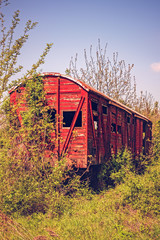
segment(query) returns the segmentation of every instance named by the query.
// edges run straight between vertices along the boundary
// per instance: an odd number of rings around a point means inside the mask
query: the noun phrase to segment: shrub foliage
[[[55,123],[51,121],[51,111],[46,105],[45,93],[43,87],[43,79],[37,75],[25,82],[25,91],[17,100],[17,106],[13,105],[8,102],[7,101],[3,107],[6,115],[6,125],[0,129],[0,142],[1,146],[0,161],[0,194],[1,210],[8,214],[16,213],[26,215],[36,212],[40,212],[44,213],[50,211],[54,214],[61,214],[67,206],[67,202],[70,202],[70,197],[83,191],[80,187],[80,177],[76,176],[73,173],[71,179],[70,171],[64,158],[58,161],[53,153],[53,150],[56,146],[58,135],[56,138],[56,130]],[[17,117],[17,112],[20,108],[22,117],[20,123]]]

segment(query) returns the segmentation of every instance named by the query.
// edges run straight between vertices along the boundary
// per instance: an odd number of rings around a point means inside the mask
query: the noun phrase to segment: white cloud
[[[156,62],[158,63],[152,63],[151,65],[151,69],[155,72],[160,72],[160,62]]]

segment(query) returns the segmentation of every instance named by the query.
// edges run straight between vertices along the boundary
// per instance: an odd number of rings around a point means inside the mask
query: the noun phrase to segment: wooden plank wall
[[[76,111],[82,95],[85,98],[81,108],[82,114],[82,127],[75,127],[73,133],[72,131],[71,137],[69,140],[66,151],[66,156],[70,161],[71,162],[76,163],[76,166],[82,168],[86,168],[87,166],[87,133],[86,135],[87,129],[87,92],[82,89],[79,85],[69,80],[64,78],[60,78],[59,101],[60,119],[60,129],[59,127],[60,135],[61,139],[59,143],[58,142],[60,154],[59,155],[62,153],[65,141],[69,132],[70,128],[68,127],[63,126],[63,111]],[[44,80],[44,87],[48,101],[48,105],[52,108],[54,108],[57,110],[58,107],[56,103],[57,103],[57,94],[58,94],[56,90],[57,89],[58,77],[54,77],[50,76],[52,77],[46,77]]]
[[[141,118],[135,117],[133,113],[112,104],[109,104],[108,100],[92,91],[88,92],[75,82],[62,76],[48,75],[50,76],[44,76],[44,90],[46,94],[47,103],[50,108],[56,110],[58,122],[56,132],[53,137],[59,136],[54,152],[56,157],[59,158],[64,152],[66,157],[70,160],[70,163],[75,163],[78,168],[86,168],[88,163],[88,159],[92,159],[92,164],[100,164],[109,160],[111,154],[115,154],[123,147],[121,146],[131,149],[132,153],[138,156],[142,151],[143,146],[145,146],[145,153],[149,151],[151,136],[151,124]],[[82,126],[75,127],[76,117],[74,119],[70,127],[65,127],[63,123],[63,112],[72,111],[76,112],[75,117],[80,112],[82,112]],[[16,104],[16,100],[19,95],[18,91],[13,91],[10,96],[11,103]],[[93,110],[92,101],[97,104],[97,111]],[[103,106],[107,108],[106,112],[104,112]],[[21,119],[19,112],[17,112],[20,121]],[[145,134],[144,131],[144,121],[145,123]]]

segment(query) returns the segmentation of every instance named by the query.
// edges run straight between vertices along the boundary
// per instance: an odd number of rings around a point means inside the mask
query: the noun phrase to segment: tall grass
[[[77,196],[73,196],[70,202],[64,203],[69,206],[63,208],[63,213],[54,215],[49,211],[44,214],[42,213],[35,213],[28,216],[17,216],[15,220],[13,219],[12,221],[15,227],[14,221],[16,220],[16,223],[19,227],[21,235],[18,235],[8,224],[6,227],[9,235],[5,239],[30,239],[25,237],[26,231],[31,239],[42,239],[46,240],[53,239],[69,240],[67,239],[78,240],[104,240],[108,239],[112,240],[124,239],[128,240],[129,239],[152,239],[157,240],[160,238],[159,199],[159,178],[160,172],[159,163],[157,162],[148,167],[143,175],[137,175],[126,168],[127,174],[123,174],[123,182],[116,184],[115,188],[111,188],[107,190],[102,191],[98,194],[89,192],[84,197],[83,194]]]

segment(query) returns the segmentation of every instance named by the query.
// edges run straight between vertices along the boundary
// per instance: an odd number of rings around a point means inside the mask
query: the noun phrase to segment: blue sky
[[[90,45],[93,44],[93,50],[96,50],[99,38],[101,41],[101,48],[108,42],[107,52],[107,56],[112,57],[113,52],[118,52],[120,59],[124,59],[127,64],[134,64],[133,75],[135,74],[138,91],[142,90],[150,92],[156,100],[160,101],[160,14],[160,0],[83,0],[21,0],[9,0],[10,5],[3,9],[6,16],[6,22],[9,24],[14,11],[20,9],[20,14],[21,22],[17,30],[16,35],[21,34],[25,23],[29,19],[38,22],[38,26],[31,32],[29,40],[26,44],[18,61],[23,64],[27,70],[36,61],[47,43],[53,42],[54,46],[47,57],[45,64],[41,67],[42,71],[48,71],[64,73],[69,64],[71,57],[78,53],[79,65],[83,65],[83,52],[85,48],[89,52]]]

